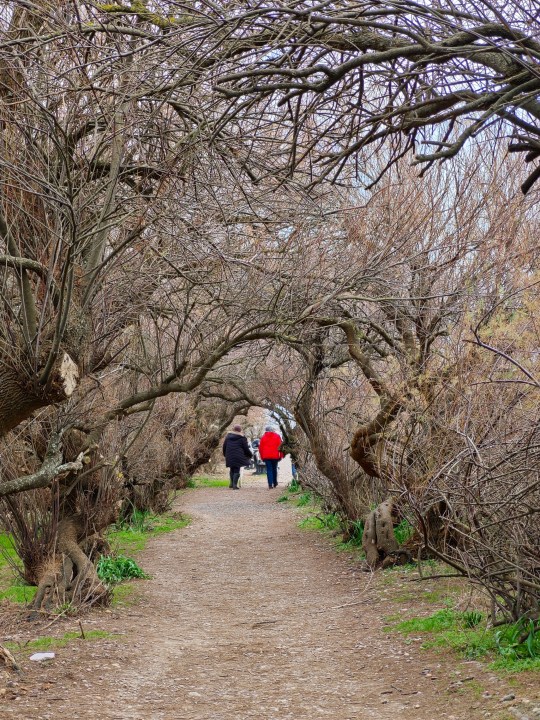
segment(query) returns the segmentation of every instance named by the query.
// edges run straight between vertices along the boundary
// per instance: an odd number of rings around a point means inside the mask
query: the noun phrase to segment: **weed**
[[[410,539],[414,533],[414,527],[407,521],[409,520],[403,519],[394,529],[394,534],[397,541],[400,546]]]
[[[297,479],[293,477],[288,486],[288,491],[291,493],[295,493],[299,492],[303,489],[302,488]]]
[[[467,611],[463,613],[463,622],[465,626],[469,628],[473,628],[480,624],[484,617],[482,613],[476,610],[470,610],[472,611]]]
[[[305,507],[305,506],[313,504],[313,497],[312,493],[308,492],[303,492],[298,498],[296,503],[298,507]]]
[[[540,659],[540,621],[536,621],[531,619],[522,618],[520,621],[495,632],[495,639],[499,653],[504,657],[516,660],[531,658],[532,659]]]
[[[127,579],[136,578],[141,578],[145,579],[149,577],[137,564],[134,560],[123,555],[115,556],[103,556],[99,559],[96,570],[99,577],[106,585],[113,585]]]
[[[350,521],[348,530],[350,538],[347,544],[361,546],[363,537],[364,529],[364,522],[365,521],[361,520]]]

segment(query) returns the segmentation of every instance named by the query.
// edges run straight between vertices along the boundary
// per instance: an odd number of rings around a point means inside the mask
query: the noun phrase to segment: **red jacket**
[[[266,431],[260,439],[259,450],[259,454],[262,460],[269,460],[273,459],[280,460],[285,456],[279,449],[282,443],[282,439],[278,433]]]

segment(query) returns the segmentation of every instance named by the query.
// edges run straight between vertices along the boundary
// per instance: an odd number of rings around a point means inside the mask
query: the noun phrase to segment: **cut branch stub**
[[[35,410],[64,401],[72,395],[78,383],[79,375],[77,365],[67,353],[63,353],[56,363],[50,376],[50,382],[45,386],[39,384],[37,377],[31,378],[24,374],[24,369],[14,367],[12,362],[8,364],[7,359],[0,361],[0,386],[2,390],[0,397],[0,438],[6,434],[24,420],[28,418]]]

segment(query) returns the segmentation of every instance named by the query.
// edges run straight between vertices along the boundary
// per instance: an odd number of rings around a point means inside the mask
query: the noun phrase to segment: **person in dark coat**
[[[234,425],[232,432],[229,432],[225,438],[223,445],[223,454],[225,458],[226,464],[230,471],[230,483],[229,487],[233,489],[239,489],[238,484],[240,476],[240,471],[242,467],[249,465],[250,461],[253,456],[248,444],[246,437],[242,434],[242,429],[240,425]]]

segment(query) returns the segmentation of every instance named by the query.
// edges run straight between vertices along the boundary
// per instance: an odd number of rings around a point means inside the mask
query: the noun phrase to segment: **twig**
[[[81,636],[85,641],[86,637],[83,628],[81,620],[78,621],[78,622],[81,632]]]
[[[268,624],[278,623],[278,620],[263,620],[265,621],[260,621],[256,623],[255,623],[251,626],[252,628],[253,629],[257,627],[262,626]]]

